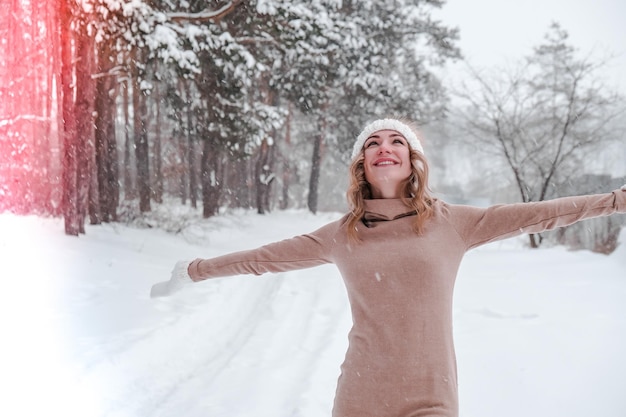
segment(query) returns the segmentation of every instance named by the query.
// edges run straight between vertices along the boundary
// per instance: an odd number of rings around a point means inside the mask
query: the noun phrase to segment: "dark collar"
[[[416,213],[415,209],[406,205],[401,199],[373,199],[364,201],[365,212],[363,218],[363,223],[369,228],[372,222],[390,221],[409,216],[415,215]]]

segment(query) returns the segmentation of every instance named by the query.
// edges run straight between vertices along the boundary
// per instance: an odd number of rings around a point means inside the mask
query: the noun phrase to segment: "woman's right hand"
[[[150,294],[150,298],[169,296],[183,288],[184,286],[193,282],[188,272],[190,261],[178,261],[175,265],[171,273],[171,277],[168,281],[160,282],[152,286]]]

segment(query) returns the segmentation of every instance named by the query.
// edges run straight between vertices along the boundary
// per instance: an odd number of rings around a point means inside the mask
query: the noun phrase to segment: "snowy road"
[[[117,225],[88,228],[87,235],[75,239],[62,235],[62,221],[0,214],[0,260],[4,277],[0,303],[3,336],[0,384],[5,397],[0,403],[1,416],[58,415],[88,417],[329,417],[339,367],[345,351],[350,321],[343,283],[333,266],[260,277],[235,277],[202,282],[168,299],[149,299],[149,286],[167,277],[175,260],[199,256],[208,257],[307,232],[337,217],[331,213],[315,216],[296,210],[262,216],[240,213],[206,221],[191,221],[178,236],[154,229],[138,229]],[[610,257],[558,248],[530,251],[514,241],[490,245],[469,253],[461,269],[455,297],[455,333],[459,366],[462,417],[624,416],[623,376],[626,372],[626,248],[622,246]]]

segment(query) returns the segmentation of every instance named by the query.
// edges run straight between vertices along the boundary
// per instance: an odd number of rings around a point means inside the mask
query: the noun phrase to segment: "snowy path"
[[[0,416],[59,415],[83,417],[328,417],[350,322],[345,290],[333,265],[264,277],[239,277],[219,279],[195,285],[168,299],[151,300],[148,296],[150,285],[167,277],[175,260],[200,256],[209,257],[310,231],[338,216],[288,212],[259,216],[239,213],[207,221],[190,222],[181,235],[115,225],[88,228],[87,235],[77,239],[63,236],[61,221],[0,214],[0,262],[4,285],[0,293],[0,322],[3,337],[0,384],[5,398],[0,402]],[[461,269],[455,297],[455,330],[460,379],[461,417],[583,416],[624,417],[623,377],[626,372],[626,247],[621,247],[610,257],[555,248],[529,252],[514,241],[491,245],[469,253]]]

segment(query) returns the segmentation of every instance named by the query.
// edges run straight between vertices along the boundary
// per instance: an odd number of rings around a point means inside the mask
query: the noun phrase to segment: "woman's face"
[[[399,132],[392,130],[381,130],[374,133],[368,137],[364,144],[364,168],[365,178],[370,185],[373,198],[397,198],[401,197],[401,182],[411,175],[412,166],[410,159],[410,148],[405,138]]]

